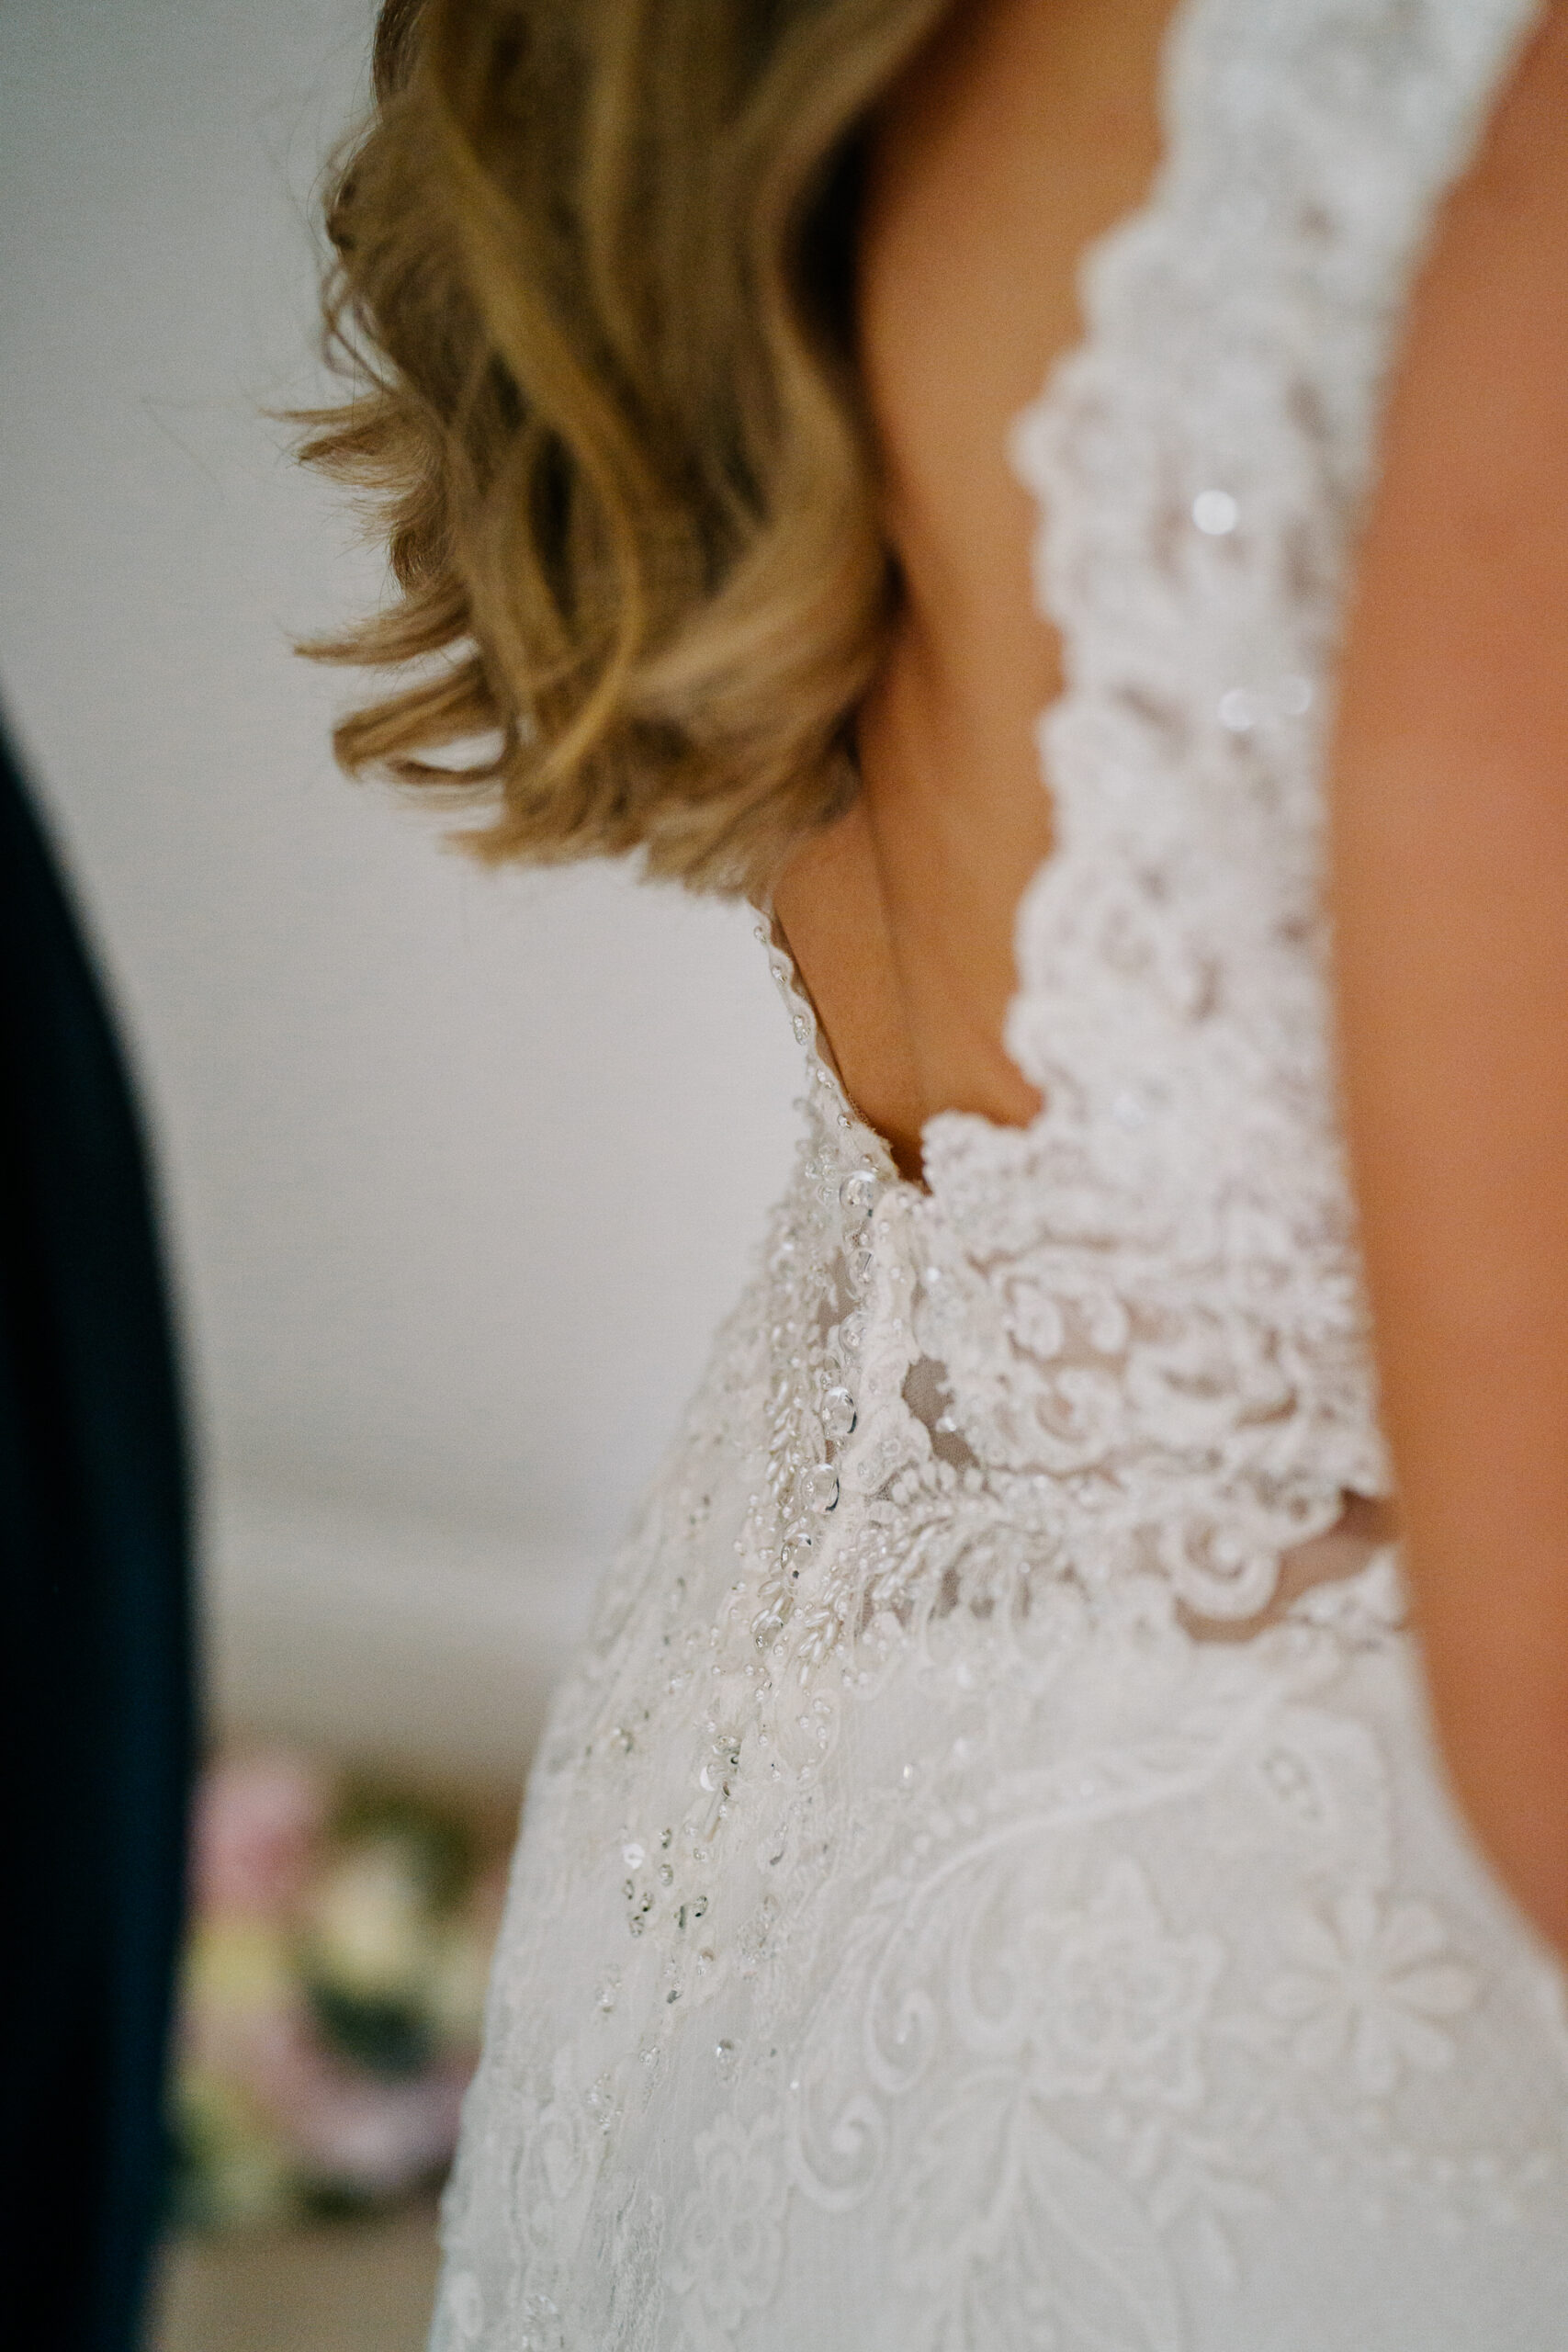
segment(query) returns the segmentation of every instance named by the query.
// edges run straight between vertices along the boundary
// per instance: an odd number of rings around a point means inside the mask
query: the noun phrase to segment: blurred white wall
[[[362,93],[373,0],[6,0],[0,19],[0,688],[98,937],[153,1117],[202,1432],[219,1697],[229,1719],[461,1766],[515,1769],[536,1726],[539,1699],[637,1489],[654,1465],[787,1168],[796,1055],[746,914],[637,888],[618,870],[491,878],[442,849],[428,820],[339,777],[324,743],[344,682],[296,661],[288,640],[375,594],[379,574],[328,492],[300,477],[265,409],[315,397],[311,195],[324,156]]]

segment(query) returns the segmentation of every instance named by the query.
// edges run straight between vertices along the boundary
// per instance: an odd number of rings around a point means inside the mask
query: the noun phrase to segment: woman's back
[[[1040,1100],[1001,1049],[1002,1013],[1016,984],[1011,937],[1017,903],[1050,846],[1050,805],[1035,739],[1038,716],[1061,687],[1060,650],[1031,590],[1036,506],[1009,462],[1008,432],[1056,359],[1080,336],[1077,267],[1089,244],[1142,204],[1158,160],[1158,61],[1170,0],[1146,0],[1110,12],[1089,1],[986,0],[953,13],[886,103],[873,135],[860,242],[858,354],[883,465],[884,505],[901,583],[892,644],[855,729],[863,795],[840,826],[807,842],[773,888],[773,903],[854,1101],[913,1173],[923,1119],[953,1107],[1021,1124]]]
[[[1420,250],[1529,24],[1529,0],[1184,0],[1170,35],[1163,162],[1140,106],[1080,180],[1076,233],[1134,211],[1091,257],[1081,345],[1070,322],[1066,197],[1042,282],[972,365],[958,322],[998,302],[984,227],[1006,197],[974,187],[975,280],[921,260],[990,119],[1091,17],[999,7],[965,22],[894,107],[870,177],[863,349],[908,597],[861,726],[865,814],[795,865],[778,899],[856,1098],[924,1175],[911,1182],[840,1089],[778,945],[774,962],[808,1056],[808,1125],[795,1179],[559,1703],[536,1771],[449,2222],[437,2346],[603,2352],[717,2346],[1062,2352],[1555,2352],[1568,2300],[1568,2046],[1561,1984],[1469,1849],[1436,1770],[1393,1558],[1371,1542],[1332,1554],[1347,1498],[1388,1492],[1332,1077],[1323,892],[1326,704],[1394,338]],[[998,447],[1023,371],[1074,345],[1010,443],[1044,515],[1037,572],[1061,647],[1021,617],[1028,528]],[[1092,47],[1059,135],[1089,155],[1110,52]],[[1122,28],[1147,61],[1160,27],[1141,8]],[[1030,765],[1039,703],[1049,805]]]

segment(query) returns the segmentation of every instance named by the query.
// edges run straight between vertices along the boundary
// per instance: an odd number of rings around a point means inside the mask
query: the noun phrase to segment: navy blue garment
[[[166,2177],[164,2080],[182,1913],[186,1825],[193,1750],[192,1648],[186,1457],[176,1371],[145,1157],[124,1061],[79,931],[10,752],[0,739],[0,1734],[6,1759],[0,1820],[0,2339],[62,2352],[127,2352],[137,2342]]]

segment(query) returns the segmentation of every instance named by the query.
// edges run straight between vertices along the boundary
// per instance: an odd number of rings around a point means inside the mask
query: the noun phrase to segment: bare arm
[[[1352,614],[1337,747],[1331,888],[1337,944],[1347,1108],[1414,1598],[1440,1736],[1459,1794],[1503,1879],[1547,1934],[1568,1951],[1568,5],[1557,0],[1505,97],[1477,167],[1450,204],[1416,300]]]

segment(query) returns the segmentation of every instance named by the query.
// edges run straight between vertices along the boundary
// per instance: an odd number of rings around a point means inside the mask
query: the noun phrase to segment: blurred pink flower
[[[273,2117],[276,2126],[307,2171],[337,2186],[372,2196],[396,2195],[414,2186],[449,2161],[456,2138],[460,2105],[472,2066],[466,2063],[439,2064],[411,2079],[379,2080],[344,2064],[325,2049],[306,2018],[296,2012],[273,2016],[252,2041],[247,2073],[249,2086]]]
[[[271,1753],[219,1762],[205,1775],[197,1801],[194,1827],[195,1897],[200,1912],[275,1915],[291,1909],[303,1889],[332,1796],[328,1781],[304,1759],[287,1753]]]
[[[207,1770],[196,1810],[193,1922],[186,1950],[181,2028],[181,2109],[191,2163],[187,2200],[201,2227],[238,2226],[298,2211],[315,2190],[333,2189],[375,2205],[430,2182],[451,2160],[463,2096],[477,2052],[489,1956],[505,1891],[506,1869],[482,1842],[473,1875],[468,1827],[457,1814],[392,1791],[378,1813],[374,1782],[345,1807],[342,1772],[283,1750],[219,1760]],[[397,2072],[377,2041],[407,2028],[400,2064],[433,2055],[418,2073]],[[440,1872],[455,1855],[462,1862],[454,1886]]]

